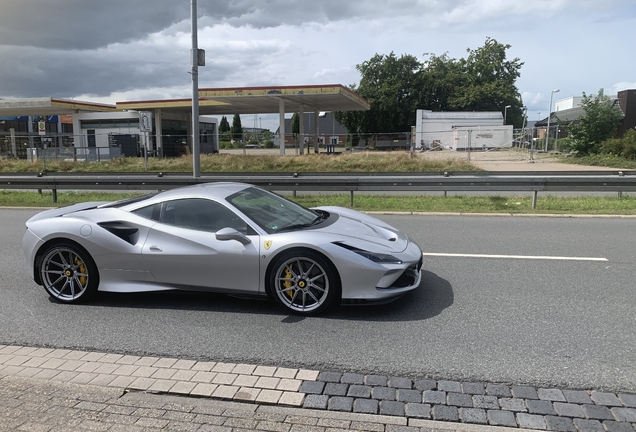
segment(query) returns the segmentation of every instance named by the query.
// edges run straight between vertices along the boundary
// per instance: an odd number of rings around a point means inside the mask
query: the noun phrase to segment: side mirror
[[[221,229],[216,232],[216,239],[220,241],[224,241],[235,240],[245,245],[250,244],[251,240],[243,234],[232,228],[228,227]]]

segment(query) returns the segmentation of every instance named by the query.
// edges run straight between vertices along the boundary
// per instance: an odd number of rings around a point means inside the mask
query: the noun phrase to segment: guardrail
[[[469,173],[361,173],[331,174],[327,173],[253,174],[240,173],[216,174],[205,174],[197,178],[181,173],[129,174],[57,174],[51,175],[40,173],[36,175],[10,174],[0,176],[0,189],[49,189],[53,191],[53,201],[57,203],[57,190],[165,190],[190,185],[210,182],[239,181],[278,191],[335,191],[350,192],[350,204],[354,202],[354,192],[387,192],[448,191],[533,192],[533,208],[536,208],[538,192],[616,192],[620,198],[623,192],[636,192],[636,173],[632,171],[603,171],[566,173],[560,172],[504,173],[481,172]]]

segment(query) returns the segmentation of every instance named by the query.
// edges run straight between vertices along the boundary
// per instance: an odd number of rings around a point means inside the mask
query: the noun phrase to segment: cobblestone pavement
[[[240,364],[208,362],[171,358],[143,357],[83,351],[0,345],[0,430],[74,430],[143,431],[160,430],[235,431],[244,430],[309,431],[365,430],[370,431],[417,431],[440,430],[483,431],[499,427],[574,432],[636,432],[636,395],[588,390],[559,389],[485,383],[406,378]]]

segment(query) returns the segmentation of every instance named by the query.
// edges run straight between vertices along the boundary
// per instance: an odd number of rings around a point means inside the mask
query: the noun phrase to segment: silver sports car
[[[110,203],[85,203],[41,212],[27,221],[23,247],[32,276],[56,300],[67,303],[88,300],[96,291],[131,292],[166,290],[202,290],[245,296],[271,296],[283,307],[296,314],[310,315],[319,313],[333,303],[381,303],[393,300],[418,286],[421,278],[422,252],[405,234],[375,218],[353,210],[337,207],[306,208],[273,193],[250,185],[238,183],[207,183]]]

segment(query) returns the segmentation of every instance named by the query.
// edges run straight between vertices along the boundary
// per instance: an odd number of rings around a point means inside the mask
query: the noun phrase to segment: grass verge
[[[360,211],[419,212],[529,214],[547,214],[636,215],[636,197],[623,194],[623,198],[590,196],[580,197],[559,197],[551,195],[539,195],[537,209],[532,210],[532,196],[468,196],[462,195],[445,197],[437,195],[373,195],[355,194],[353,208]],[[34,192],[8,191],[0,191],[0,206],[23,207],[56,207],[91,201],[111,201],[141,195],[137,193],[73,192],[58,192],[58,204],[53,204],[51,191],[45,191],[41,194]],[[294,198],[286,194],[290,198],[307,207],[336,205],[334,206],[350,207],[350,194],[337,194],[303,195],[299,194]]]
[[[294,172],[440,172],[483,171],[465,160],[429,160],[418,157],[411,157],[408,152],[363,152],[337,155],[315,154],[299,156],[243,155],[218,154],[214,155],[201,155],[200,162],[201,173],[242,172],[256,173],[277,172],[287,173]],[[144,162],[142,158],[119,158],[101,162],[79,162],[59,160],[46,160],[46,172],[107,173],[145,172]],[[177,158],[149,158],[148,163],[148,172],[192,172],[192,157],[183,157]],[[24,160],[6,159],[0,158],[0,173],[35,173],[43,171],[43,160],[33,163]]]

